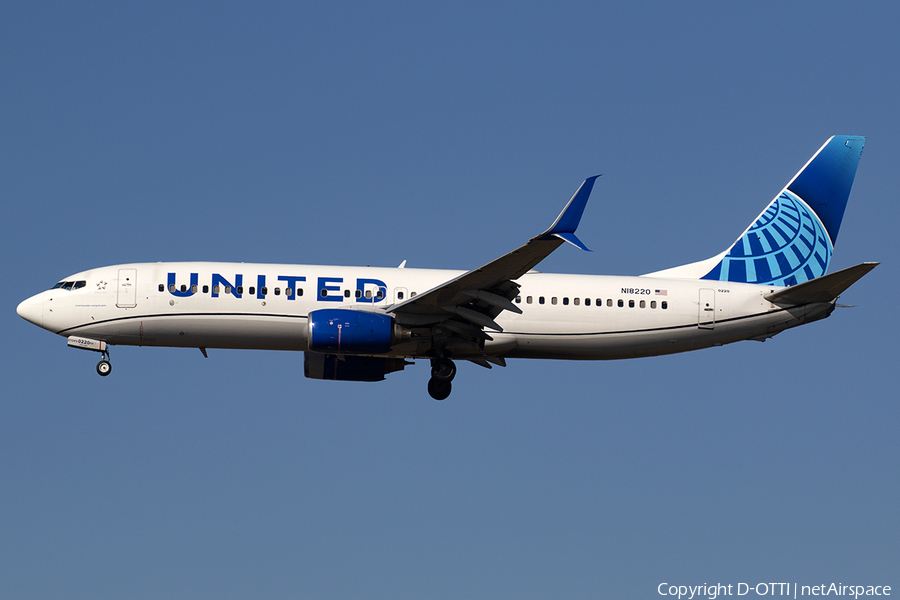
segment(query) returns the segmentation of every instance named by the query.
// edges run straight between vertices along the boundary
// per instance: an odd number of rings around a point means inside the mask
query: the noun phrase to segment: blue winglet
[[[584,245],[575,235],[574,233],[554,233],[553,236],[563,240],[573,245],[582,250],[590,252],[592,251]]]
[[[553,236],[568,242],[585,251],[590,251],[574,234],[576,229],[579,224],[594,184],[599,175],[587,178],[581,185],[554,222],[549,229],[534,239],[540,239]]]

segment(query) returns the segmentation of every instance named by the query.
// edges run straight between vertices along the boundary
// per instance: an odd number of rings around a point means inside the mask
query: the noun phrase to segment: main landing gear
[[[444,400],[449,396],[452,390],[452,381],[456,374],[457,369],[452,360],[445,358],[439,358],[431,360],[432,368],[432,376],[428,383],[428,391],[432,398],[436,400]]]

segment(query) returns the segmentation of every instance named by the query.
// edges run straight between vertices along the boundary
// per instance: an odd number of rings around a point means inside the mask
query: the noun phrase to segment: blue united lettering
[[[243,297],[243,285],[244,275],[239,273],[232,277],[213,272],[208,287],[203,285],[203,294],[209,292],[211,298],[217,298],[224,294],[239,299]],[[356,278],[354,298],[356,303],[375,304],[386,301],[387,296],[387,284],[383,281],[371,278]],[[351,293],[343,290],[344,277],[316,277],[316,287],[314,295],[316,301],[342,303]],[[177,273],[171,271],[167,276],[166,290],[173,296],[183,298],[192,296],[199,291],[199,273],[190,273],[189,277],[190,285],[177,285]],[[301,284],[307,281],[306,276],[290,275],[277,275],[276,280],[284,283],[285,299],[293,301],[304,294]],[[250,288],[250,297],[263,300],[272,293],[267,288],[267,276],[261,274],[256,276],[256,288]]]

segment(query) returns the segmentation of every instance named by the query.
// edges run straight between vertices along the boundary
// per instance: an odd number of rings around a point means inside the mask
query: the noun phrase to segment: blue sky
[[[896,382],[898,169],[898,7],[891,3],[660,3],[305,3],[47,3],[7,4],[0,20],[0,194],[3,200],[2,328],[8,348],[0,369],[0,596],[14,598],[536,598],[657,597],[657,585],[777,581],[900,586],[900,450]],[[112,377],[97,377],[94,357],[17,318],[15,304],[69,274],[95,266],[140,261],[194,260],[474,268],[543,231],[585,177],[602,172],[578,232],[592,254],[561,247],[540,270],[597,274],[639,274],[705,258],[728,246],[831,134],[866,134],[867,143],[834,254],[832,270],[872,259],[884,263],[845,294],[841,302],[858,306],[772,339],[676,356],[615,362],[512,361],[505,370],[461,365],[450,400],[434,403],[424,391],[429,371],[424,361],[375,385],[305,380],[301,355],[289,353],[170,349],[114,348]]]

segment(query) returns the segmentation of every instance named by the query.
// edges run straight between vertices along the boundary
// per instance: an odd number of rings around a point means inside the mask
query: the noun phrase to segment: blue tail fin
[[[833,136],[819,150],[735,243],[720,256],[694,265],[704,265],[708,271],[701,279],[789,286],[816,278],[827,272],[835,243],[864,144],[864,138],[859,136]]]

